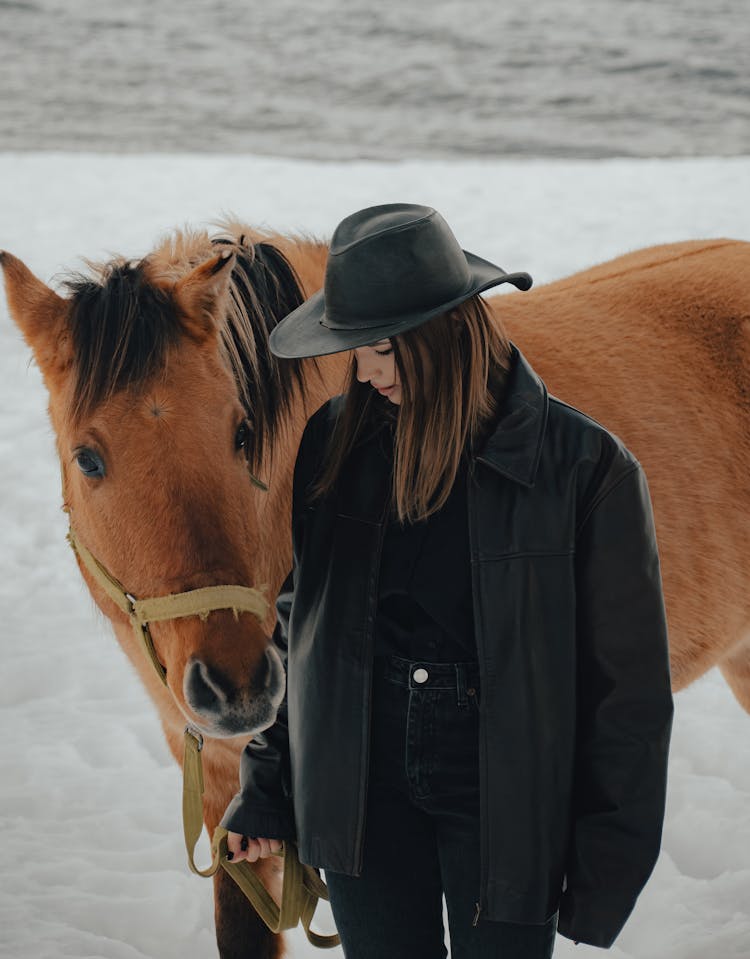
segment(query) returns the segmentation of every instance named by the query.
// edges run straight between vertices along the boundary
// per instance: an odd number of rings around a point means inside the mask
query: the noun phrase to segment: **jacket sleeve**
[[[667,764],[673,714],[666,622],[659,561],[650,497],[643,469],[636,462],[597,498],[578,530],[576,555],[577,653],[577,724],[574,784],[566,880],[559,907],[558,932],[573,940],[609,949],[624,925],[659,856],[666,796]]]
[[[255,735],[243,751],[240,762],[240,790],[230,803],[221,821],[226,829],[253,837],[296,839],[290,763],[287,703],[286,691],[275,722],[271,727]],[[319,434],[327,413],[324,406],[310,418],[301,439],[294,470],[292,505],[292,531],[293,567],[281,588],[276,601],[277,622],[271,639],[280,653],[286,672],[287,666],[289,627],[299,560],[302,550],[304,498],[319,455]]]

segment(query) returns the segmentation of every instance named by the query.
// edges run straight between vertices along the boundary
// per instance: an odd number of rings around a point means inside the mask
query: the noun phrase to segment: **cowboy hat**
[[[271,331],[269,341],[272,353],[281,358],[297,358],[324,355],[374,343],[415,327],[487,289],[509,281],[521,290],[529,290],[533,281],[527,272],[511,273],[461,248],[447,223],[437,211],[427,206],[399,203],[370,207],[346,217],[333,232],[323,287],[286,317]]]

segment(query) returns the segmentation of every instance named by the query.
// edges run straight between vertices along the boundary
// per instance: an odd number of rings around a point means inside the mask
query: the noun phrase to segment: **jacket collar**
[[[546,386],[517,347],[511,342],[511,368],[498,420],[495,427],[474,457],[476,461],[485,464],[508,478],[528,487],[532,487],[539,462],[547,419],[549,402]]]

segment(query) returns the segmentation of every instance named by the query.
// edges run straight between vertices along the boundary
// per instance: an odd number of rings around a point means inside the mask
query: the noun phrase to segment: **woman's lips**
[[[389,387],[383,388],[376,387],[376,388],[381,394],[386,395],[390,392],[395,388],[395,384],[394,384]]]

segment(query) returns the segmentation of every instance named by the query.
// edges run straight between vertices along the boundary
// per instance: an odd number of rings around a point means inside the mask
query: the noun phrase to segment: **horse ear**
[[[33,274],[21,260],[4,251],[0,251],[0,263],[4,272],[6,295],[11,317],[19,328],[32,351],[45,379],[54,372],[62,372],[69,364],[71,357],[70,335],[67,322],[69,306],[69,301],[60,296]]]
[[[229,294],[229,284],[235,259],[233,251],[225,250],[194,269],[175,284],[174,297],[184,328],[189,335],[199,342],[216,333],[223,315],[225,302]]]

